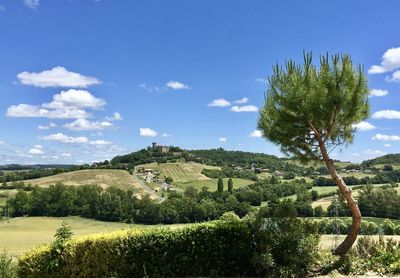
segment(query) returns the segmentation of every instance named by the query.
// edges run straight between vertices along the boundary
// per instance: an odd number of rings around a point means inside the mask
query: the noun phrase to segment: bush
[[[90,236],[75,240],[64,242],[56,259],[57,263],[50,266],[49,262],[54,261],[54,244],[40,247],[29,252],[20,257],[18,263],[18,274],[23,277],[152,277],[253,276],[257,275],[257,270],[268,276],[283,275],[297,273],[307,273],[315,259],[318,246],[318,238],[308,232],[301,220],[293,219],[283,222],[277,220],[266,226],[260,226],[250,220],[241,220],[234,214],[230,212],[223,215],[222,220],[199,224],[177,230],[162,229],[128,230]],[[263,249],[258,248],[262,245]]]
[[[0,254],[0,278],[12,278],[16,277],[16,273],[14,265],[12,261],[12,258],[8,256],[7,252],[5,250],[1,253]]]

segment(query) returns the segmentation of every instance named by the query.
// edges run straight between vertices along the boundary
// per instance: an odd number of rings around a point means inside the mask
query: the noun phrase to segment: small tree
[[[356,239],[361,227],[361,214],[357,204],[352,196],[351,192],[337,172],[334,163],[329,154],[332,149],[339,145],[351,143],[353,139],[354,125],[365,119],[369,112],[368,92],[367,81],[362,66],[354,68],[351,58],[347,55],[333,55],[330,60],[328,55],[321,57],[319,67],[312,64],[312,54],[304,54],[304,64],[298,65],[290,59],[283,68],[277,64],[273,69],[273,74],[269,78],[269,87],[265,105],[261,111],[258,126],[267,139],[280,146],[283,153],[289,154],[303,162],[322,160],[324,161],[329,173],[343,195],[352,213],[352,226],[348,235],[334,252],[339,255],[343,255],[349,250]]]
[[[233,190],[233,182],[231,178],[228,180],[228,190],[231,194]]]
[[[220,178],[219,176],[217,184],[218,192],[223,192],[224,188],[223,180],[221,176]]]

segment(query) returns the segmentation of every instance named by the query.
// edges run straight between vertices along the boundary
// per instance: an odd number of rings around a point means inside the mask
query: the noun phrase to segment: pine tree
[[[335,254],[344,255],[351,247],[356,239],[361,227],[361,214],[357,204],[352,196],[351,192],[337,172],[333,161],[329,156],[329,152],[336,147],[344,144],[348,144],[352,142],[355,129],[353,125],[367,118],[369,112],[368,91],[367,80],[362,66],[353,67],[352,61],[349,55],[334,55],[329,59],[328,55],[320,57],[320,63],[318,67],[312,63],[312,54],[304,54],[304,63],[299,65],[290,59],[283,68],[277,64],[273,69],[273,74],[268,79],[269,86],[266,98],[266,102],[260,114],[258,126],[267,139],[280,146],[282,152],[304,162],[321,160],[325,162],[329,173],[343,195],[352,213],[352,226],[348,235],[335,251]]]

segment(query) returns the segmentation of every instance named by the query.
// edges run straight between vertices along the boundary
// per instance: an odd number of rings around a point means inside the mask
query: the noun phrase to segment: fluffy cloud
[[[387,143],[387,144],[382,145],[385,147],[391,147],[393,145]]]
[[[216,99],[212,101],[212,102],[207,105],[210,107],[226,107],[231,105],[231,103],[225,99],[223,98],[219,98],[221,99]]]
[[[377,119],[400,119],[400,111],[394,110],[382,110],[375,112],[372,116],[372,118]]]
[[[68,143],[85,144],[89,143],[89,142],[88,138],[84,136],[78,137],[76,137],[68,136],[62,133],[58,133],[49,135],[45,136],[39,138],[42,140],[47,141],[54,141],[64,143]]]
[[[227,142],[227,138],[223,137],[221,137],[220,139],[219,137],[219,142]]]
[[[9,117],[43,117],[53,119],[72,119],[87,118],[90,114],[83,109],[101,109],[106,103],[103,99],[97,98],[87,91],[70,89],[70,90],[62,92],[53,96],[52,102],[43,104],[39,106],[35,105],[25,104],[13,105],[8,108],[6,114]]]
[[[262,137],[262,132],[259,130],[255,130],[248,135],[251,137],[257,138]]]
[[[105,118],[106,121],[118,121],[123,120],[123,119],[122,115],[118,112],[114,112],[112,116],[108,117]]]
[[[145,83],[141,83],[143,84],[137,85],[141,88],[144,89],[149,92],[157,92],[161,91],[160,87],[157,86],[153,87],[149,86]]]
[[[28,154],[33,155],[41,155],[45,154],[45,153],[42,146],[40,145],[35,145],[35,146],[29,149]]]
[[[91,85],[100,84],[101,82],[97,79],[93,77],[85,76],[75,72],[71,72],[62,67],[58,66],[51,69],[40,72],[27,72],[25,71],[18,74],[17,77],[23,85],[30,85],[43,88],[48,87],[60,87],[81,88],[85,88]],[[31,0],[30,2],[36,2]]]
[[[23,0],[24,4],[28,7],[32,9],[36,9],[39,5],[39,0]]]
[[[140,132],[140,136],[149,137],[153,137],[157,136],[158,132],[150,128],[140,128],[139,131]]]
[[[246,97],[244,97],[240,99],[234,101],[234,103],[239,104],[243,104],[247,103],[250,99]]]
[[[105,121],[90,121],[86,119],[78,119],[73,122],[65,124],[63,127],[67,128],[67,129],[76,131],[95,130],[101,130],[107,128],[113,127],[114,126],[111,122]]]
[[[66,109],[85,108],[98,109],[107,104],[103,99],[97,98],[89,92],[84,90],[79,90],[71,89],[67,91],[62,91],[62,92],[53,96],[53,102],[43,104],[43,108],[56,109]]]
[[[385,81],[394,82],[400,82],[400,70],[398,70],[394,72],[393,73],[391,77],[387,76],[385,79],[387,80]]]
[[[368,71],[369,74],[373,74],[389,72],[398,68],[400,68],[400,47],[396,48],[392,48],[387,50],[382,57],[382,60],[380,65],[373,65]]]
[[[90,141],[89,144],[91,145],[98,146],[111,145],[112,143],[113,142],[102,140],[93,140],[95,141]]]
[[[363,121],[362,122],[355,124],[352,125],[353,128],[359,131],[366,131],[370,130],[375,129],[375,126],[367,122]]]
[[[61,157],[72,157],[72,154],[70,153],[63,153],[62,152]]]
[[[258,82],[265,83],[268,81],[266,79],[262,78],[256,78],[255,81]]]
[[[370,96],[380,97],[384,96],[388,94],[388,90],[376,89],[371,89],[370,92]]]
[[[50,124],[46,126],[42,125],[40,125],[36,128],[39,130],[46,130],[57,127],[58,126],[54,123],[50,123]]]
[[[246,105],[242,106],[235,106],[231,107],[231,111],[234,112],[257,112],[258,110],[258,108],[256,106],[252,105]]]
[[[400,136],[396,135],[389,135],[379,134],[379,133],[372,137],[373,140],[388,141],[400,141]]]
[[[160,136],[165,137],[171,137],[171,135],[167,133],[164,133]]]
[[[169,88],[175,90],[189,89],[191,88],[187,85],[186,85],[183,83],[176,81],[172,81],[172,80],[168,82],[167,81],[166,86]]]

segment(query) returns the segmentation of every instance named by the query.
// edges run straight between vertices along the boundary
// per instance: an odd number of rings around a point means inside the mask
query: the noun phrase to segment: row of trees
[[[400,182],[400,170],[390,170],[392,171],[388,171],[380,172],[373,177],[369,177],[357,178],[353,176],[349,176],[345,177],[342,178],[344,182],[348,185],[359,185],[374,184],[393,183]],[[313,185],[316,186],[334,186],[336,185],[334,181],[330,178],[322,177],[318,177],[313,181]]]

